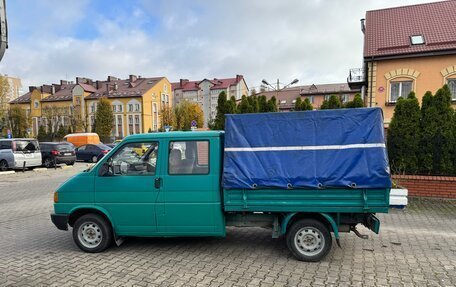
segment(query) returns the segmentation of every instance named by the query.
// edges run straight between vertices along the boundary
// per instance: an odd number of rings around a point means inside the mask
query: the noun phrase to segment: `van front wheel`
[[[287,245],[294,257],[301,261],[314,262],[320,261],[322,259],[327,255],[331,248],[332,244],[332,238],[329,229],[320,221],[313,219],[302,219],[292,224],[286,236]]]
[[[73,227],[73,238],[77,246],[82,250],[86,252],[95,253],[104,251],[111,243],[113,238],[111,225],[102,217],[96,214],[86,214],[77,219]]]

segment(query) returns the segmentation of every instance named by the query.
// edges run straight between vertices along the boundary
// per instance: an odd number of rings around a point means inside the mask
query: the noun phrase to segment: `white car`
[[[0,139],[0,171],[4,171],[8,169],[20,169],[26,167],[34,167],[41,166],[42,162],[42,159],[38,141],[34,139],[22,138],[15,138],[11,139]]]

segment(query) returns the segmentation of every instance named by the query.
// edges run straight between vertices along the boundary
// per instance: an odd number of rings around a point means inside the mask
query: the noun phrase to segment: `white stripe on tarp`
[[[341,150],[345,149],[366,148],[386,148],[386,145],[383,143],[371,143],[369,144],[357,144],[337,145],[333,145],[311,146],[289,146],[267,147],[237,147],[225,148],[225,151],[232,152],[246,152],[269,151],[292,151],[315,150]]]

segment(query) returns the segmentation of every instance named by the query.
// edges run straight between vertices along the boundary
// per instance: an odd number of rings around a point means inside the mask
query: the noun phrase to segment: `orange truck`
[[[74,134],[69,134],[64,137],[64,141],[72,143],[75,147],[77,147],[88,144],[101,144],[100,139],[97,133],[72,133]]]

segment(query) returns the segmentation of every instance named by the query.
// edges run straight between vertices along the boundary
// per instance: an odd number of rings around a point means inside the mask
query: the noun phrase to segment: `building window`
[[[130,115],[129,114],[128,119],[129,130],[128,130],[130,135],[134,133],[133,126],[133,117],[134,116]]]
[[[36,100],[34,102],[34,107],[36,110],[39,106],[39,102],[40,101]]]
[[[450,89],[452,97],[451,96],[452,101],[456,101],[456,79],[449,79],[448,78],[447,83]]]
[[[117,136],[121,138],[123,138],[123,130],[122,115],[117,115]]]
[[[341,96],[341,100],[343,104],[344,103],[348,102],[349,98],[350,97],[346,94],[344,94]]]
[[[128,111],[131,112],[133,111],[133,104],[128,104]]]
[[[390,82],[390,102],[394,103],[397,102],[398,98],[401,97],[405,99],[406,99],[409,94],[412,90],[413,81],[399,81],[395,82]]]
[[[123,105],[121,104],[120,103],[117,107],[117,111],[120,112],[124,111],[123,110]]]
[[[135,134],[140,133],[140,119],[139,115],[135,115],[135,133],[137,133]]]
[[[325,101],[329,101],[329,100],[331,96],[332,95],[325,95],[324,98]]]
[[[424,36],[422,35],[414,35],[410,37],[411,43],[413,45],[421,45],[425,43]]]
[[[153,127],[154,131],[157,131],[158,129],[158,114],[157,103],[153,103]]]
[[[114,113],[117,112],[117,107],[118,106],[114,105],[113,104],[112,109]]]
[[[135,112],[139,112],[140,110],[140,105],[139,104],[135,104]]]
[[[309,96],[308,98],[310,103],[313,104],[314,102],[314,97],[313,96]]]
[[[90,116],[90,121],[91,131],[94,131],[95,129],[95,116]]]

